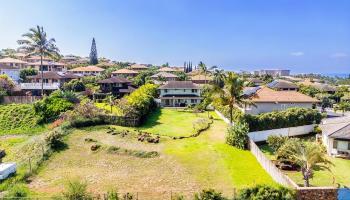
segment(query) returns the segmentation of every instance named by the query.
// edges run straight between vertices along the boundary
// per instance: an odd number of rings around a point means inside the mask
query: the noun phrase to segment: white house
[[[322,140],[327,149],[327,153],[330,155],[334,155],[336,156],[338,155],[348,157],[350,158],[350,117],[339,117],[335,118],[332,118],[324,119],[320,125],[320,127],[322,131]]]
[[[298,92],[294,91],[279,91],[273,90],[267,87],[246,87],[244,90],[244,95],[248,98],[253,102],[255,106],[252,105],[246,106],[242,109],[245,113],[250,114],[257,114],[275,111],[280,111],[285,110],[292,107],[312,108],[313,104],[319,103],[319,100],[313,98]]]
[[[194,105],[200,103],[202,99],[201,96],[201,88],[197,85],[193,83],[190,81],[170,81],[164,85],[160,87],[159,88],[160,95],[159,98],[162,106],[171,107],[181,107],[189,105]]]

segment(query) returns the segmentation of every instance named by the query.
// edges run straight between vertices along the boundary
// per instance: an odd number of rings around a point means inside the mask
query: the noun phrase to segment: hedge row
[[[316,110],[303,108],[290,108],[284,111],[276,111],[267,113],[263,113],[258,115],[244,115],[244,119],[246,123],[248,123],[250,131],[257,131],[275,129],[283,128],[300,126],[314,124],[319,124],[322,118],[322,114]]]

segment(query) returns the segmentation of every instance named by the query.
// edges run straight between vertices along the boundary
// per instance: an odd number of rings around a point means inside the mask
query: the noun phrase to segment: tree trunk
[[[41,96],[44,96],[44,89],[43,74],[43,56],[41,52],[40,59],[40,66],[41,70],[40,68],[41,72]]]
[[[305,187],[309,187],[310,186],[309,181],[310,176],[311,178],[311,171],[308,169],[302,168],[302,171],[301,169],[304,181],[304,185]]]

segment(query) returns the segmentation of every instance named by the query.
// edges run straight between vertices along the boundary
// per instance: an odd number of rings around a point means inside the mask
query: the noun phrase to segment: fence
[[[23,103],[34,103],[34,102],[39,100],[43,97],[37,96],[6,96],[2,97],[1,103],[5,104],[18,103],[16,104]]]
[[[288,177],[281,172],[275,165],[275,164],[264,155],[259,148],[252,139],[249,138],[249,144],[250,150],[264,169],[268,172],[275,181],[285,186],[290,187],[296,188],[298,185],[295,183]]]
[[[274,135],[291,136],[295,136],[308,134],[314,130],[315,125],[313,123],[312,125],[308,125],[293,127],[277,129],[266,130],[262,131],[249,132],[249,137],[255,142],[259,142],[266,141],[268,137],[269,136]]]

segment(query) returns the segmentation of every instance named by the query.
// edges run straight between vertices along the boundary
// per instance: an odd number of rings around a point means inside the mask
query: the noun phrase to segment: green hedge
[[[264,113],[257,115],[250,115],[248,114],[244,115],[244,119],[249,126],[249,131],[257,131],[275,129],[283,128],[300,126],[314,124],[314,123],[319,124],[322,118],[322,114],[316,110],[303,108],[290,108],[284,111],[279,111]]]

